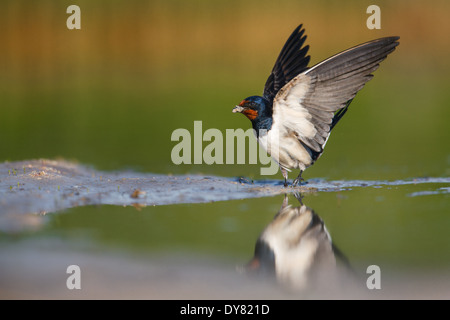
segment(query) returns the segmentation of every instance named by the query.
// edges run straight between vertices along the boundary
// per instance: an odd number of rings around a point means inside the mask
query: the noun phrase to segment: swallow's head
[[[273,250],[265,240],[259,239],[258,240],[255,247],[255,253],[253,258],[246,265],[238,267],[238,271],[241,273],[245,273],[251,275],[262,275],[266,277],[274,277],[276,274],[275,254]]]
[[[232,111],[234,113],[241,113],[245,115],[248,119],[252,121],[256,119],[260,116],[265,115],[267,109],[268,101],[262,97],[258,96],[251,96],[241,101]]]

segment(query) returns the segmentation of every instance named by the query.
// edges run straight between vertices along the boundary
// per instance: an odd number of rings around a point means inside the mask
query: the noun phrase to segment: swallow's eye
[[[245,106],[252,109],[257,109],[257,104],[253,101],[247,101],[247,102]]]
[[[241,101],[239,105],[240,106],[252,109],[255,109],[255,111],[258,107],[256,102],[254,101],[244,99],[244,100]]]

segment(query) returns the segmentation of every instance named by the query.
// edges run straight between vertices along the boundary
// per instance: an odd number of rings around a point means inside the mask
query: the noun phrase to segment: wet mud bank
[[[347,190],[356,187],[380,187],[384,185],[397,185],[427,183],[450,183],[450,178],[423,178],[404,181],[363,181],[359,180],[341,181],[329,181],[321,179],[311,179],[296,188],[284,187],[281,179],[253,181],[249,179],[240,177],[229,178],[225,177],[194,175],[165,175],[127,171],[113,172],[99,171],[89,167],[65,161],[43,160],[16,161],[0,163],[0,212],[4,214],[37,213],[46,213],[84,205],[100,205],[105,204],[127,206],[145,206],[164,205],[182,203],[200,203],[241,199],[270,196],[294,191],[303,193],[312,192],[327,192]],[[448,185],[442,192],[448,192]]]

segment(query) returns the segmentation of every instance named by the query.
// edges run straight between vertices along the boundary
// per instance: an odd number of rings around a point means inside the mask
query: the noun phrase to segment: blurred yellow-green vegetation
[[[262,93],[264,83],[283,44],[294,28],[301,23],[306,27],[312,65],[352,46],[378,37],[400,35],[400,47],[382,63],[373,80],[357,95],[345,117],[335,129],[320,160],[303,174],[305,178],[322,177],[333,179],[398,179],[422,176],[441,176],[449,174],[450,156],[449,104],[450,42],[450,1],[173,1],[27,1],[7,0],[0,3],[1,48],[0,53],[0,162],[38,158],[65,158],[106,170],[130,169],[160,173],[198,173],[231,176],[243,175],[259,178],[259,165],[173,165],[170,151],[176,143],[171,141],[171,133],[179,127],[193,131],[193,121],[202,120],[204,129],[250,128],[250,123],[245,117],[231,113],[231,109],[245,97]],[[66,28],[67,6],[75,4],[81,8],[81,30],[70,30]],[[375,3],[381,7],[381,30],[368,30],[366,7]]]

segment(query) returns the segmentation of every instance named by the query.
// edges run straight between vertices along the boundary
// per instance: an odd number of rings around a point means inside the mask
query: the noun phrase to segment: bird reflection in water
[[[263,231],[256,242],[254,256],[248,264],[240,269],[242,272],[261,275],[268,277],[274,277],[285,288],[295,291],[314,288],[320,288],[333,286],[337,284],[338,276],[341,271],[336,259],[343,262],[344,266],[349,267],[348,261],[333,244],[329,233],[323,221],[313,210],[302,203],[300,194],[294,194],[301,205],[295,207],[289,204],[288,196],[286,194],[281,208],[270,223]]]

